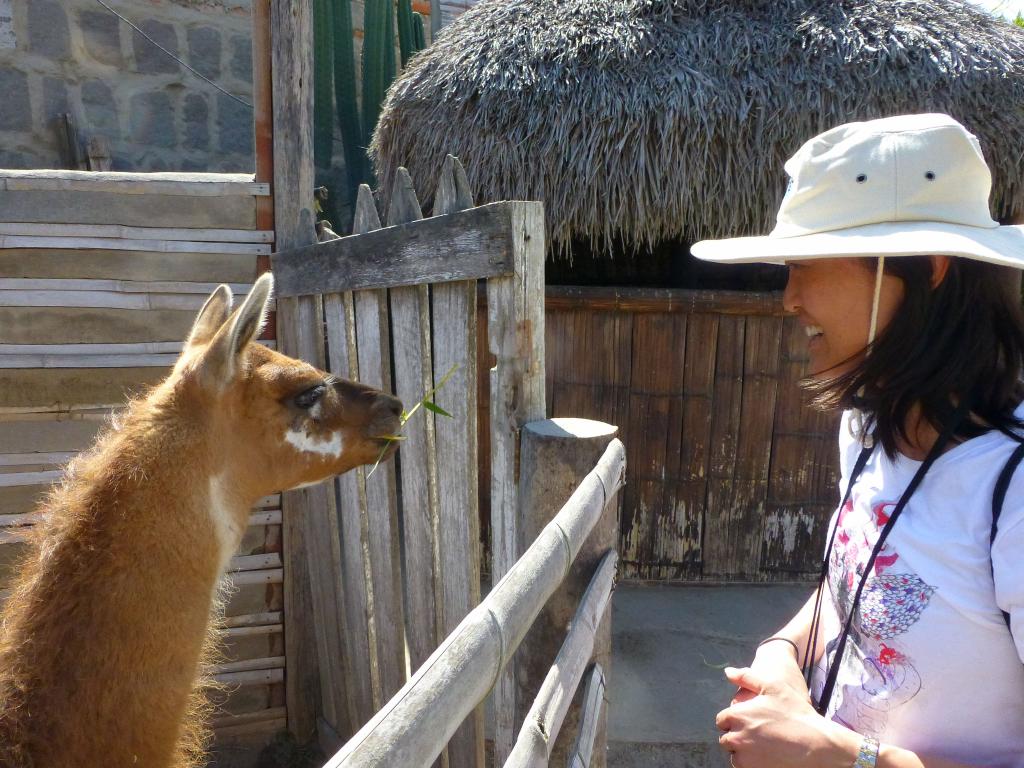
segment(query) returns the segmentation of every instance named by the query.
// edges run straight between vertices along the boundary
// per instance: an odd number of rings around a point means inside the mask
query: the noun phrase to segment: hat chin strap
[[[874,288],[869,330],[867,343],[869,347],[876,338],[878,313],[879,309],[882,280],[884,273],[885,256],[879,256],[877,260],[877,265]]]
[[[877,335],[877,326],[882,280],[884,273],[885,256],[879,256],[877,260],[877,266],[874,287],[867,346],[870,347]],[[852,426],[858,438],[866,448],[874,442],[872,436],[865,434],[863,413],[858,407],[854,412]],[[863,387],[858,391],[858,397],[863,398],[864,392]],[[865,353],[870,355],[870,349]]]

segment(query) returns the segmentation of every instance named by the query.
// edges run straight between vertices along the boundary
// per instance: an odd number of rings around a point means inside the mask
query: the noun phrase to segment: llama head
[[[168,385],[174,388],[176,399],[187,404],[213,433],[218,467],[213,468],[218,476],[228,475],[252,497],[311,484],[394,453],[395,442],[386,438],[400,431],[401,401],[363,384],[334,377],[300,360],[294,359],[255,343],[266,319],[273,281],[269,273],[260,277],[241,306],[232,312],[232,293],[225,284],[218,287],[200,310]]]

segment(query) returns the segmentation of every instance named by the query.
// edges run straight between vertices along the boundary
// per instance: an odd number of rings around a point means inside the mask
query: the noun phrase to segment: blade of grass
[[[713,663],[709,662],[705,656],[701,654],[702,663],[707,667],[713,669],[719,670],[723,670],[727,667],[732,666],[738,666],[737,664],[730,662],[720,663]]]
[[[454,364],[430,390],[425,393],[421,399],[404,417],[402,424],[404,425],[413,414],[431,398],[437,391],[443,387],[459,367],[459,364]],[[450,416],[450,414],[444,414]]]
[[[407,412],[403,411],[400,421],[402,428],[421,406],[425,409],[437,414],[452,418],[451,414],[429,399],[444,386],[459,367],[459,364],[454,364],[431,389],[427,391],[417,403]],[[388,441],[382,448],[373,466],[365,477],[370,478],[380,464],[391,442],[407,439],[403,435],[386,435],[380,437]]]
[[[422,404],[424,408],[434,413],[451,418],[453,418],[451,414],[431,401],[425,400]]]

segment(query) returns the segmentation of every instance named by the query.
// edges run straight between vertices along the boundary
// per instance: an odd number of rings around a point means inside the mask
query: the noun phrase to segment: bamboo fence
[[[480,604],[456,628],[394,697],[326,764],[327,768],[364,768],[402,765],[410,768],[431,766],[463,719],[478,705],[493,687],[538,613],[569,573],[575,558],[624,481],[625,453],[621,442],[613,439],[593,470],[585,477],[566,504]],[[552,672],[551,681],[543,688],[519,743],[545,750],[549,739],[552,744],[591,651],[595,627],[607,608],[617,556],[609,551],[598,570]],[[547,737],[533,738],[540,720],[553,728]],[[516,749],[506,765],[547,764],[546,753],[542,762],[520,762]],[[565,672],[560,674],[559,662],[565,664]],[[556,688],[566,686],[559,697]]]

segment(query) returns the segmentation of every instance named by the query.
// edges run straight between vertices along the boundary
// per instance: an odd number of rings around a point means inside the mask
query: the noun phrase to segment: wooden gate
[[[368,186],[359,191],[354,235],[280,252],[272,257],[278,300],[278,333],[282,349],[340,375],[395,392],[409,409],[448,376],[447,383],[432,396],[436,408],[420,408],[407,422],[398,461],[349,473],[330,485],[284,494],[285,526],[302,540],[310,604],[302,605],[302,566],[295,562],[285,604],[289,675],[307,682],[306,696],[319,684],[319,733],[337,735],[336,747],[374,715],[481,599],[477,478],[477,282],[486,281],[490,375],[490,488],[492,573],[496,581],[510,568],[516,557],[517,450],[521,425],[544,417],[543,214],[539,202],[505,202],[475,207],[461,165],[449,156],[434,197],[434,217],[424,219],[407,173],[400,173],[388,203],[383,229]],[[448,745],[451,766],[483,765],[483,711],[479,706]],[[498,740],[511,744],[513,712],[508,674],[497,687]],[[314,643],[304,651],[299,643],[304,627],[314,628]]]

